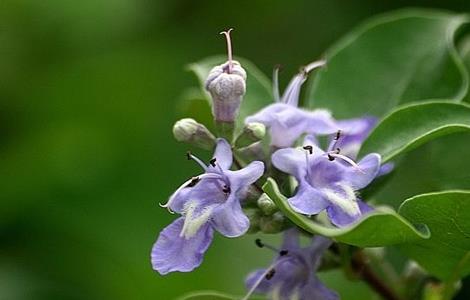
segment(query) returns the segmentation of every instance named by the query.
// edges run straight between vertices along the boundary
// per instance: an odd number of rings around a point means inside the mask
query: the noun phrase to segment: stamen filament
[[[273,91],[274,101],[277,102],[281,101],[280,100],[279,82],[278,78],[279,76],[280,66],[278,65],[274,67],[273,72],[273,83],[272,81]]]
[[[187,155],[188,159],[194,160],[195,161],[202,167],[204,171],[207,171],[207,167],[205,163],[197,157],[190,152],[188,150]]]
[[[305,152],[306,162],[306,174],[307,178],[310,178],[309,171],[309,155],[313,154],[313,146],[309,145],[307,145],[302,148],[307,151]]]
[[[226,31],[223,31],[219,33],[225,35],[227,44],[228,60],[228,71],[229,75],[232,71],[233,67],[232,53],[232,49],[230,33],[233,29],[234,28],[231,28]]]
[[[170,206],[171,204],[174,200],[174,195],[175,195],[180,192],[183,188],[186,188],[194,182],[195,178],[197,178],[199,182],[202,179],[219,179],[224,180],[224,178],[222,175],[214,173],[206,173],[208,174],[203,174],[196,177],[194,177],[184,182],[173,194],[170,198],[167,203],[163,204],[159,203],[159,207],[165,208],[170,212],[168,213],[174,214],[175,212],[171,210]]]
[[[365,173],[353,160],[346,156],[339,154],[335,151],[331,151],[333,152],[328,152],[327,155],[333,157],[333,158],[337,158],[341,159],[349,164],[360,172],[364,174]]]
[[[303,68],[303,71],[307,73],[307,74],[314,70],[314,69],[325,66],[327,62],[326,60],[317,60],[319,61],[315,61],[309,64]]]
[[[282,252],[277,248],[269,244],[267,244],[261,241],[261,239],[256,239],[255,241],[256,245],[260,248],[262,248],[266,247],[266,248],[271,250],[277,253],[278,253]]]
[[[268,267],[265,272],[264,271],[252,287],[248,292],[242,299],[243,300],[248,300],[252,295],[255,291],[256,289],[266,277],[267,276],[273,272],[278,265],[286,260],[285,257],[284,259],[280,259],[275,262]]]
[[[329,152],[333,151],[336,147],[337,144],[341,136],[341,130],[338,130],[332,142],[331,142],[327,152]]]

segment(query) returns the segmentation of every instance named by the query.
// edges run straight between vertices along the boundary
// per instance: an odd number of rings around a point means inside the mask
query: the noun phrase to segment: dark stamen
[[[335,152],[336,150],[336,154],[340,154],[340,150],[341,152],[340,148],[336,148]]]
[[[200,178],[198,177],[194,177],[190,180],[192,181],[186,186],[189,187],[194,187],[200,180]]]
[[[280,256],[284,256],[288,254],[288,250],[281,250],[279,253]]]
[[[336,159],[334,157],[329,154],[327,155],[329,160],[329,161],[333,161]]]
[[[341,130],[338,130],[335,137],[335,140],[338,140],[340,138],[341,134]]]
[[[212,158],[210,161],[210,163],[214,168],[216,165],[216,158]]]
[[[259,238],[255,240],[255,244],[260,248],[263,248],[264,246],[263,241],[262,243],[261,238],[260,240]]]
[[[309,154],[312,154],[313,152],[313,147],[310,145],[306,145],[308,146],[304,146],[303,149],[309,151]]]
[[[229,194],[231,191],[230,187],[226,185],[224,185],[224,188],[222,190],[224,193]]]
[[[192,160],[192,156],[191,158],[192,153],[189,151],[187,151],[186,154],[186,156],[188,160]]]
[[[275,269],[271,269],[265,276],[266,279],[268,280],[272,279],[275,274],[276,270],[275,272]]]

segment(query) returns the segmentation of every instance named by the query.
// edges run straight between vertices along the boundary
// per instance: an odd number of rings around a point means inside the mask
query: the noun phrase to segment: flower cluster
[[[273,103],[241,121],[237,120],[245,92],[251,87],[246,85],[247,74],[239,62],[232,59],[229,31],[224,33],[227,38],[229,56],[227,62],[215,67],[209,72],[205,87],[212,98],[212,109],[216,128],[227,128],[228,123],[231,130],[212,133],[203,125],[192,119],[184,119],[177,122],[173,130],[177,140],[205,149],[215,148],[213,157],[207,164],[191,153],[187,157],[200,165],[203,172],[191,178],[180,186],[163,206],[180,216],[161,232],[151,251],[152,267],[161,274],[177,271],[188,272],[199,266],[212,240],[215,231],[229,238],[238,237],[248,232],[256,232],[261,221],[270,225],[270,232],[284,232],[284,242],[279,250],[258,241],[257,245],[275,250],[276,258],[270,267],[250,273],[246,282],[248,293],[245,300],[253,293],[262,293],[273,299],[338,299],[337,294],[324,286],[315,274],[320,265],[322,256],[333,242],[321,236],[313,236],[310,246],[303,248],[299,245],[299,231],[286,222],[282,214],[262,190],[260,186],[268,176],[285,183],[290,183],[288,202],[292,209],[298,213],[313,218],[325,211],[331,226],[340,227],[349,226],[374,209],[360,199],[358,191],[366,187],[378,176],[388,171],[391,166],[381,166],[381,156],[373,153],[355,162],[359,147],[375,124],[375,119],[370,117],[345,120],[336,120],[329,111],[323,109],[309,110],[299,107],[299,97],[302,85],[313,70],[324,66],[326,62],[322,60],[308,64],[292,79],[281,97],[278,90],[278,69],[273,73],[274,99]],[[323,150],[319,141],[321,136],[326,136],[327,148]],[[257,206],[259,210],[254,214],[247,211]],[[246,124],[237,131],[236,124]],[[266,142],[271,147],[262,147]]]

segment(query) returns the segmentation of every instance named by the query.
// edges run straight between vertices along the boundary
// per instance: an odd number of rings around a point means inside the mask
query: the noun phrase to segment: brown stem
[[[376,292],[384,299],[389,300],[401,300],[401,298],[396,294],[394,290],[389,287],[382,279],[378,277],[370,267],[368,263],[364,254],[360,250],[354,254],[351,262],[353,268],[362,279]]]

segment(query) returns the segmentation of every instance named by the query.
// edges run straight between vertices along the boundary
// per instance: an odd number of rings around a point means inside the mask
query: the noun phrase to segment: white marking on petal
[[[350,185],[340,183],[338,185],[341,189],[343,193],[337,193],[339,192],[334,190],[328,189],[324,189],[323,191],[327,199],[347,214],[351,216],[356,216],[361,214],[357,201],[355,192]]]
[[[202,209],[201,213],[197,216],[194,216],[194,213],[197,207],[197,200],[192,200],[187,203],[184,208],[184,212],[185,218],[184,224],[179,237],[183,237],[188,239],[194,236],[197,232],[209,219],[212,213],[213,206],[209,206]]]

